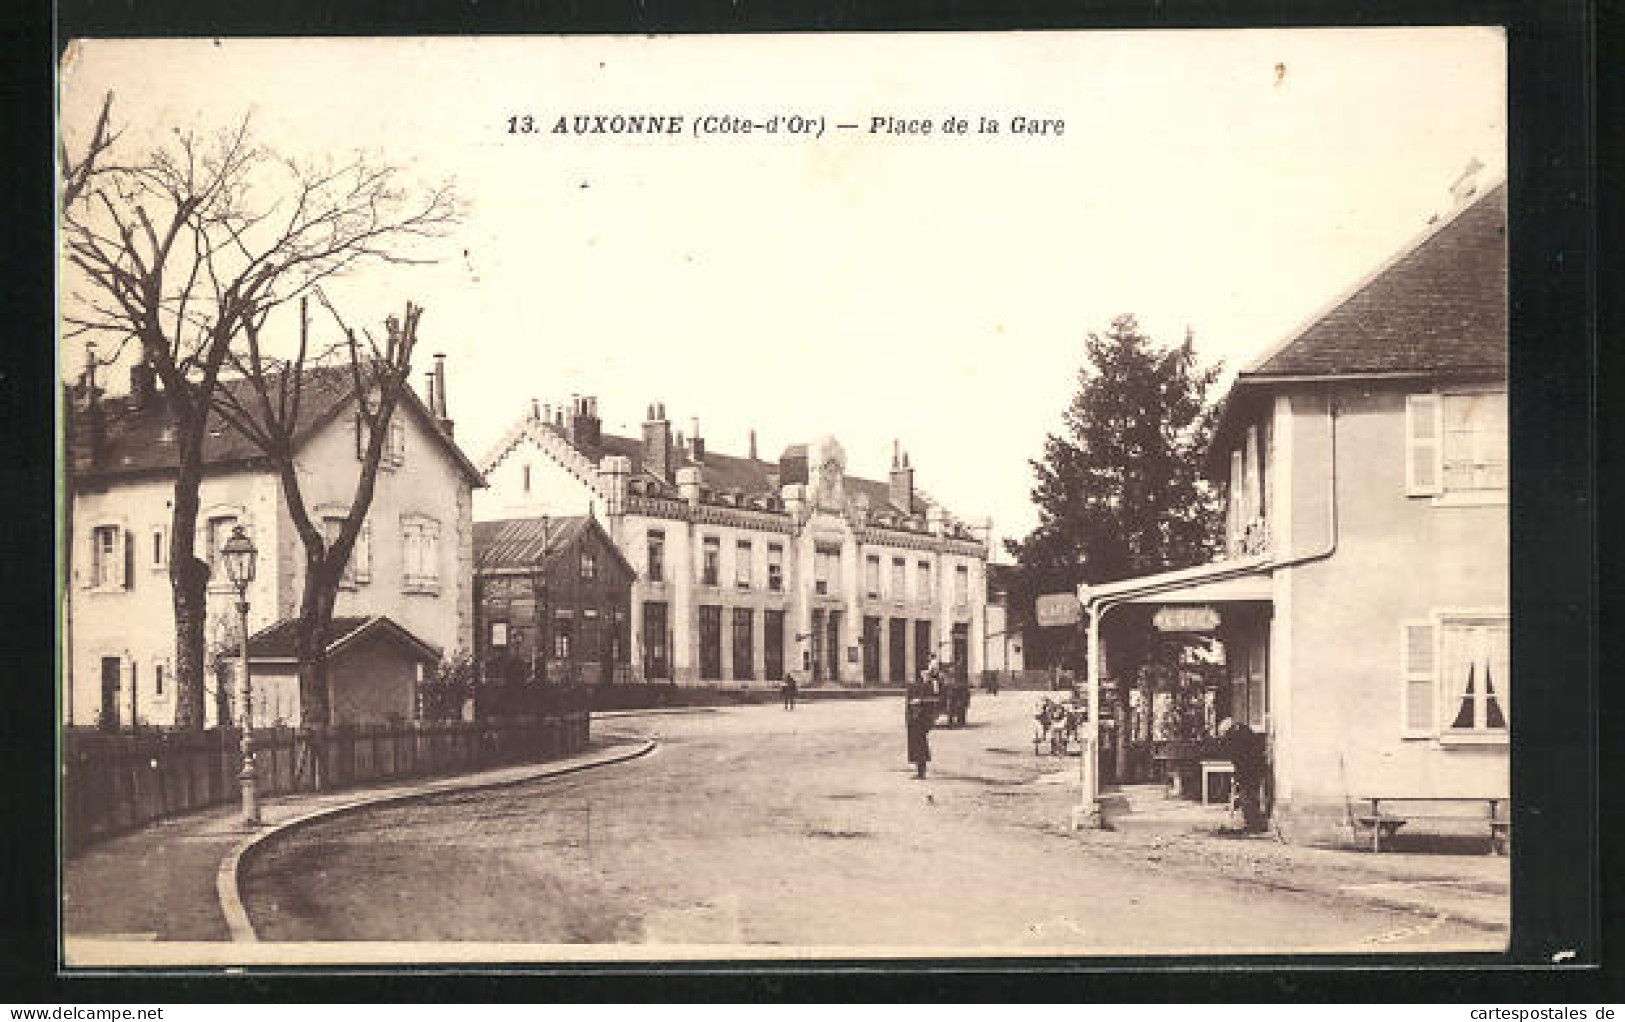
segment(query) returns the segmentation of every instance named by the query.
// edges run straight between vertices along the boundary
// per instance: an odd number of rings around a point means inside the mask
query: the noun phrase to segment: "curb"
[[[266,840],[314,822],[375,806],[409,801],[452,792],[489,790],[572,774],[586,770],[621,763],[647,755],[656,749],[658,742],[647,738],[643,744],[621,753],[587,762],[571,764],[521,777],[462,785],[456,785],[358,798],[352,801],[318,809],[257,831],[240,842],[222,860],[217,870],[216,881],[217,896],[232,942],[258,942],[258,938],[241,898],[239,885],[241,865],[246,854]]]

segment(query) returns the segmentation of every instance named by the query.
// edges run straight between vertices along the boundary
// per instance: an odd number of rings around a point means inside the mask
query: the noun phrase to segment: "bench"
[[[1489,828],[1491,854],[1505,854],[1510,840],[1511,820],[1500,815],[1501,806],[1510,800],[1501,796],[1362,796],[1358,800],[1362,807],[1349,806],[1349,822],[1357,835],[1360,827],[1371,829],[1373,852],[1380,852],[1382,839],[1392,837],[1402,827],[1414,820],[1424,819],[1447,820],[1472,820],[1478,818],[1440,810],[1432,807],[1452,805],[1485,806],[1488,813],[1482,818]]]

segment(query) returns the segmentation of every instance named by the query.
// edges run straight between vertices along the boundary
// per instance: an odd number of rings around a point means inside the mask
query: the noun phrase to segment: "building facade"
[[[176,433],[150,376],[137,366],[128,395],[106,397],[91,377],[74,387],[68,425],[69,532],[62,712],[66,724],[167,725],[175,722],[174,619],[168,561],[176,450]],[[372,503],[336,600],[335,619],[386,619],[426,648],[446,652],[473,648],[472,556],[472,489],[482,484],[478,472],[453,441],[444,404],[444,363],[436,367],[432,409],[408,389],[397,408]],[[205,703],[208,721],[217,719],[221,691],[231,692],[241,640],[235,593],[218,561],[220,548],[240,524],[258,547],[258,570],[247,594],[250,630],[260,634],[297,616],[303,583],[304,553],[276,475],[245,439],[220,422],[207,437],[195,551],[211,568],[205,629],[209,664]],[[302,419],[310,424],[297,433],[299,483],[308,509],[335,535],[347,514],[360,469],[358,433],[348,372],[315,370],[305,384]],[[256,720],[296,723],[297,706],[274,707],[270,689]]]
[[[1223,639],[1228,683],[1224,711],[1268,737],[1276,819],[1293,838],[1325,837],[1346,819],[1349,800],[1373,797],[1504,797],[1508,794],[1511,675],[1508,512],[1506,192],[1504,184],[1466,201],[1313,322],[1242,371],[1226,400],[1207,468],[1226,491],[1226,556],[1215,564],[1084,589],[1095,646],[1110,646],[1118,607],[1203,607],[1179,615]],[[1095,648],[1090,663],[1098,671],[1106,658]]]
[[[847,476],[845,452],[832,437],[787,448],[776,463],[757,459],[753,435],[747,457],[709,451],[695,423],[689,439],[674,433],[661,405],[651,405],[637,439],[603,434],[594,397],[578,398],[557,411],[534,404],[481,464],[491,486],[476,510],[479,517],[573,513],[591,509],[637,574],[630,596],[630,658],[634,677],[685,684],[777,685],[787,670],[799,670],[805,682],[897,686],[924,667],[933,653],[973,676],[982,669],[988,521],[967,525],[917,491],[907,455],[897,448],[888,482]]]
[[[630,596],[635,572],[595,517],[589,515],[511,519],[475,523],[476,655],[483,681],[519,682],[537,679],[558,682],[613,683],[631,679]]]

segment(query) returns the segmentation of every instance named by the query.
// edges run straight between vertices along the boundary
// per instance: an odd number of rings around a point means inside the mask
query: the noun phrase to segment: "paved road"
[[[1503,939],[1436,918],[1210,874],[1068,832],[1075,762],[1033,757],[1029,742],[1031,693],[977,696],[967,730],[934,732],[931,777],[917,782],[905,760],[900,707],[892,700],[804,704],[792,714],[770,705],[699,714],[624,718],[595,727],[653,732],[663,744],[651,757],[570,777],[368,810],[278,837],[249,865],[243,892],[250,915],[265,940],[399,940],[732,945],[865,948],[872,953],[919,949],[1102,953],[1241,953],[1264,950],[1398,951],[1420,947],[1491,947]]]

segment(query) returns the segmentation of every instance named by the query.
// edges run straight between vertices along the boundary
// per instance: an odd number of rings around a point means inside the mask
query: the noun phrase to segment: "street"
[[[901,705],[894,699],[803,703],[793,714],[773,704],[682,714],[634,716],[595,721],[596,734],[647,733],[661,742],[652,756],[570,776],[365,810],[277,836],[247,865],[243,899],[262,940],[493,941],[526,943],[743,946],[771,956],[774,947],[875,952],[1158,954],[1331,950],[1375,952],[1500,947],[1505,935],[1467,927],[1447,917],[1390,909],[1291,883],[1291,876],[1215,868],[1200,847],[1148,848],[1124,835],[1068,830],[1078,760],[1034,756],[1030,739],[1033,692],[975,696],[967,729],[933,731],[930,776],[919,782],[905,760]]]

